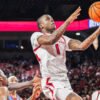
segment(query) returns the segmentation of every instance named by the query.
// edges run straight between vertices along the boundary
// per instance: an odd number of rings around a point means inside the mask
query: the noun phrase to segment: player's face
[[[19,80],[15,77],[14,77],[9,80],[7,81],[10,83],[17,83],[18,81]]]
[[[51,16],[47,15],[46,15],[44,16],[43,17],[41,22],[42,28],[43,28],[49,31],[52,31],[56,29],[56,24],[55,26],[54,20]]]

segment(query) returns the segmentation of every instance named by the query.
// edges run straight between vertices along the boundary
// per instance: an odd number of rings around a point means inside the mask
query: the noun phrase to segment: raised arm
[[[17,90],[27,88],[31,86],[32,86],[33,82],[31,81],[25,81],[27,82],[17,83],[12,83],[8,85],[8,89],[11,90]]]
[[[11,90],[17,90],[27,88],[34,85],[36,83],[41,81],[41,78],[37,76],[35,76],[33,80],[28,81],[19,83],[12,83],[8,85],[8,89]],[[33,83],[34,83],[34,84],[33,85]]]
[[[97,30],[86,39],[82,42],[78,40],[73,40],[75,39],[70,40],[68,46],[69,44],[69,48],[73,50],[84,50],[88,48],[98,36],[99,34],[100,36],[100,26]]]
[[[45,35],[40,36],[38,39],[38,43],[41,45],[50,45],[54,44],[58,39],[59,41],[59,38],[63,35],[66,30],[66,27],[72,22],[76,19],[77,19],[77,18],[80,14],[81,9],[79,6],[73,14],[71,14],[71,16],[67,19],[66,20],[57,30],[56,30],[50,35],[49,36]]]
[[[98,36],[93,42],[93,46],[95,50],[97,50],[99,46],[99,41]]]

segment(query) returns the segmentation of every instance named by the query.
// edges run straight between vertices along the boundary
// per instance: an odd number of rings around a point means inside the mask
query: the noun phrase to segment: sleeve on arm
[[[72,51],[69,47],[69,41],[72,39],[66,36],[63,36],[63,37],[65,40],[66,47],[66,51]]]
[[[43,35],[43,33],[39,32],[34,32],[32,35],[30,41],[31,39],[31,44],[33,48],[33,49],[39,46],[39,44],[37,40],[38,38],[39,37]]]

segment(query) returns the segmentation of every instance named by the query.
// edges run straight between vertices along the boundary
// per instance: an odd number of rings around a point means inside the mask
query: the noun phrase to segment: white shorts
[[[66,100],[66,98],[69,94],[73,92],[73,91],[70,84],[69,80],[65,81],[51,81],[50,77],[48,78],[42,79],[41,84],[42,86],[42,90],[43,92],[46,97],[52,100]]]

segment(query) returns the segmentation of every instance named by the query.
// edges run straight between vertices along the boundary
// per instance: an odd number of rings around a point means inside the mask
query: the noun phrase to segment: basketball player
[[[53,19],[51,16],[46,14],[40,17],[37,21],[39,28],[41,32],[34,32],[31,37],[31,44],[34,52],[40,65],[41,75],[42,73],[42,78],[41,82],[42,90],[47,97],[53,100],[82,100],[82,98],[73,91],[70,84],[67,74],[67,72],[68,72],[65,64],[66,58],[66,53],[65,51],[81,50],[82,51],[86,49],[91,45],[94,40],[100,33],[100,27],[90,36],[85,40],[82,42],[81,42],[78,40],[72,39],[68,37],[63,35],[66,30],[66,27],[76,19],[80,14],[81,9],[80,7],[67,19],[66,19],[64,23],[57,29]]]
[[[11,90],[13,91],[9,91],[9,93],[8,100],[22,100],[22,98],[18,95],[16,90]],[[18,81],[17,77],[13,76],[10,76],[8,79],[8,84],[14,83],[18,83]]]
[[[39,77],[35,75],[33,80],[19,83],[10,83],[8,84],[7,78],[5,74],[4,74],[2,70],[0,70],[0,100],[8,100],[9,94],[8,88],[11,92],[13,90],[17,90],[21,89],[19,90],[26,88],[27,88],[34,85],[35,83],[35,88],[37,86],[41,79],[40,77],[39,79]],[[33,83],[34,83],[34,84],[33,85]],[[7,85],[8,85],[8,86],[7,87]]]
[[[94,92],[93,92],[92,96],[92,100],[100,100],[100,91],[99,90]]]
[[[41,81],[39,81],[39,82],[34,84],[34,86],[32,94],[30,98],[27,99],[29,100],[38,100],[36,99],[40,96],[41,92]]]
[[[34,76],[34,79],[29,81],[17,83],[12,83],[8,84],[8,88],[10,91],[13,90],[17,90],[27,88],[31,86],[34,86],[35,83],[35,86],[39,84],[37,83],[41,81],[41,78],[37,76]]]
[[[0,72],[0,100],[7,100],[8,90],[6,86],[7,82],[7,79],[5,75],[1,69]]]

